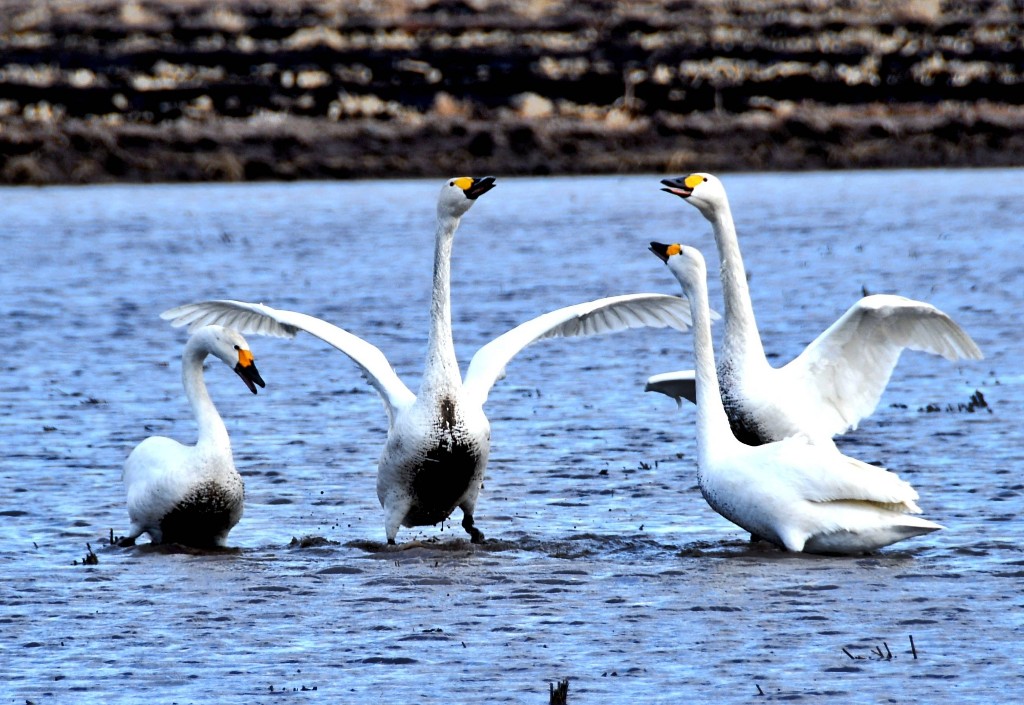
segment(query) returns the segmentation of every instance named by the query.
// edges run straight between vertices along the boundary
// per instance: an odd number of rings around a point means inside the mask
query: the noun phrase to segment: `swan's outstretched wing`
[[[918,350],[940,355],[949,360],[983,358],[982,353],[972,339],[947,315],[930,304],[894,295],[873,295],[861,299],[816,339],[795,359],[779,370],[785,382],[779,388],[798,389],[812,399],[819,399],[822,427],[834,435],[856,427],[860,420],[873,412],[904,349]]]
[[[409,405],[415,400],[415,396],[399,378],[383,354],[377,347],[346,331],[322,320],[302,313],[275,309],[261,304],[227,300],[212,300],[175,307],[162,313],[161,317],[175,326],[188,325],[190,331],[201,326],[214,323],[233,328],[244,334],[256,334],[288,338],[294,337],[299,331],[304,331],[330,344],[351,358],[361,369],[363,374],[383,399],[390,419],[394,417],[394,409]]]
[[[645,392],[658,392],[675,399],[681,407],[683,398],[696,405],[696,388],[695,371],[691,369],[657,374],[649,377],[644,389]]]
[[[679,297],[660,294],[631,294],[604,298],[559,309],[542,315],[518,326],[495,339],[480,349],[471,360],[463,386],[467,394],[483,405],[494,383],[503,377],[506,364],[525,347],[539,340],[555,337],[587,336],[639,327],[672,327],[682,331],[687,330],[692,323],[688,301]]]

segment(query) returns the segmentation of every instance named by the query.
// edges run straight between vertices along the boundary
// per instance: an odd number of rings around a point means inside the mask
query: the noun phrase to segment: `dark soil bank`
[[[486,0],[212,0],[7,0],[0,15],[0,183],[289,179],[447,175],[455,172],[517,174],[667,172],[717,170],[1024,165],[1024,11],[1016,0],[969,1],[905,0],[602,1]]]

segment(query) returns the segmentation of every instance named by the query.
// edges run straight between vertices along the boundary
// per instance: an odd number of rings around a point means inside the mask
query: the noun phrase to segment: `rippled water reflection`
[[[905,355],[877,413],[840,444],[849,454],[897,470],[918,488],[925,514],[949,528],[859,560],[797,556],[746,544],[744,534],[707,509],[695,486],[693,411],[640,391],[647,375],[692,364],[688,335],[646,330],[591,340],[545,341],[519,356],[489,398],[494,448],[476,519],[490,541],[480,548],[465,543],[458,523],[401,532],[425,544],[397,555],[380,552],[384,521],[375,494],[375,463],[387,427],[380,403],[349,361],[309,336],[290,341],[249,337],[268,387],[254,398],[221,366],[208,368],[208,383],[230,430],[248,496],[245,516],[229,538],[237,550],[213,553],[110,549],[105,537],[128,528],[119,469],[130,448],[148,434],[193,441],[195,431],[180,390],[179,355],[186,335],[156,318],[168,306],[201,298],[232,297],[300,310],[335,322],[379,345],[414,388],[425,351],[435,193],[440,181],[2,189],[0,229],[5,254],[0,296],[4,316],[0,555],[0,669],[7,702],[281,702],[285,691],[290,702],[546,702],[549,682],[570,678],[569,702],[746,702],[757,695],[814,702],[995,701],[1024,688],[1022,527],[1021,346],[1024,175],[1019,171],[726,175],[766,348],[786,361],[866,290],[925,298],[955,316],[987,353],[985,362],[957,365],[918,354]],[[503,179],[467,216],[455,242],[452,311],[459,359],[518,322],[559,306],[627,291],[679,292],[674,278],[645,248],[648,240],[681,240],[701,247],[716,268],[710,228],[693,208],[658,191],[658,177]],[[921,411],[964,404],[980,389],[992,412]],[[88,541],[99,564],[82,566]]]

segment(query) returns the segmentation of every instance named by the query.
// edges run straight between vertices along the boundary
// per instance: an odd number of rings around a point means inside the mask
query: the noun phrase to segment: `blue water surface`
[[[119,472],[132,447],[150,434],[194,442],[195,429],[180,387],[180,353],[187,335],[157,317],[169,306],[212,297],[259,301],[325,318],[378,345],[410,388],[417,388],[426,344],[437,181],[0,188],[2,408],[0,415],[0,688],[4,702],[359,703],[543,703],[550,684],[568,677],[570,703],[750,702],[753,698],[851,703],[1010,702],[1024,689],[1024,498],[1024,358],[1019,319],[1024,308],[1024,172],[1017,170],[725,174],[765,347],[777,365],[789,360],[866,291],[924,298],[952,315],[977,340],[987,359],[957,364],[919,353],[905,353],[875,414],[839,442],[845,453],[895,470],[919,490],[924,515],[948,528],[859,559],[794,556],[757,544],[706,506],[696,487],[694,410],[641,390],[648,374],[692,366],[691,338],[675,331],[632,331],[602,338],[542,341],[516,357],[486,403],[493,430],[491,462],[475,518],[490,541],[468,545],[457,521],[399,533],[425,545],[395,554],[383,552],[383,517],[375,493],[375,465],[387,427],[382,405],[349,359],[309,335],[290,340],[248,337],[268,387],[254,398],[223,365],[207,365],[207,383],[232,435],[236,462],[246,481],[247,509],[224,554],[112,548],[106,540],[129,526]],[[651,239],[699,246],[718,272],[710,226],[694,208],[659,190],[659,176],[517,179],[498,176],[498,187],[477,202],[457,233],[452,266],[453,323],[461,363],[494,336],[545,311],[602,296],[639,291],[679,293],[675,278],[646,248]],[[962,411],[977,390],[989,407]],[[711,304],[721,308],[720,285],[712,275]],[[99,564],[82,566],[89,543]]]

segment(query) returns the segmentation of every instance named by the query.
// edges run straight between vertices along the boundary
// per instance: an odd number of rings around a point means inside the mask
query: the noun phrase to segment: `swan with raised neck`
[[[394,545],[399,528],[443,523],[457,507],[463,512],[462,525],[474,543],[483,541],[484,535],[475,525],[474,515],[490,450],[490,427],[483,408],[491,388],[504,375],[506,366],[518,352],[535,341],[558,336],[583,336],[638,327],[671,327],[685,331],[689,326],[689,304],[678,296],[639,293],[607,297],[554,310],[527,321],[487,343],[472,357],[464,378],[460,376],[452,339],[450,289],[450,259],[454,235],[462,218],[480,196],[494,187],[494,177],[461,177],[445,181],[438,199],[429,339],[422,382],[416,395],[403,383],[379,349],[347,331],[312,316],[258,304],[228,300],[199,302],[178,307],[161,314],[175,326],[227,322],[245,332],[291,337],[303,330],[331,344],[355,362],[383,400],[389,419],[388,435],[377,466],[377,494],[384,511],[385,532],[388,543]]]
[[[776,369],[768,363],[758,330],[731,208],[723,183],[710,173],[695,173],[685,177],[662,180],[663,190],[680,198],[697,209],[710,222],[718,250],[725,305],[725,326],[718,373],[721,380],[723,399],[735,436],[748,444],[760,444],[802,433],[821,444],[834,445],[832,437],[852,429],[874,411],[905,348],[940,355],[949,360],[980,359],[983,355],[969,335],[946,314],[930,304],[895,295],[871,295],[860,299],[790,363]],[[692,370],[659,374],[649,378],[646,391],[659,391],[678,399],[694,399]]]
[[[651,243],[650,249],[668,265],[690,303],[693,320],[693,343],[696,373],[698,484],[706,501],[717,513],[753,534],[791,551],[833,554],[862,554],[943,527],[914,515],[921,511],[916,502],[918,494],[911,486],[891,472],[844,455],[833,446],[814,444],[803,434],[757,446],[743,444],[732,434],[719,387],[712,341],[704,259],[697,249],[677,244]]]

